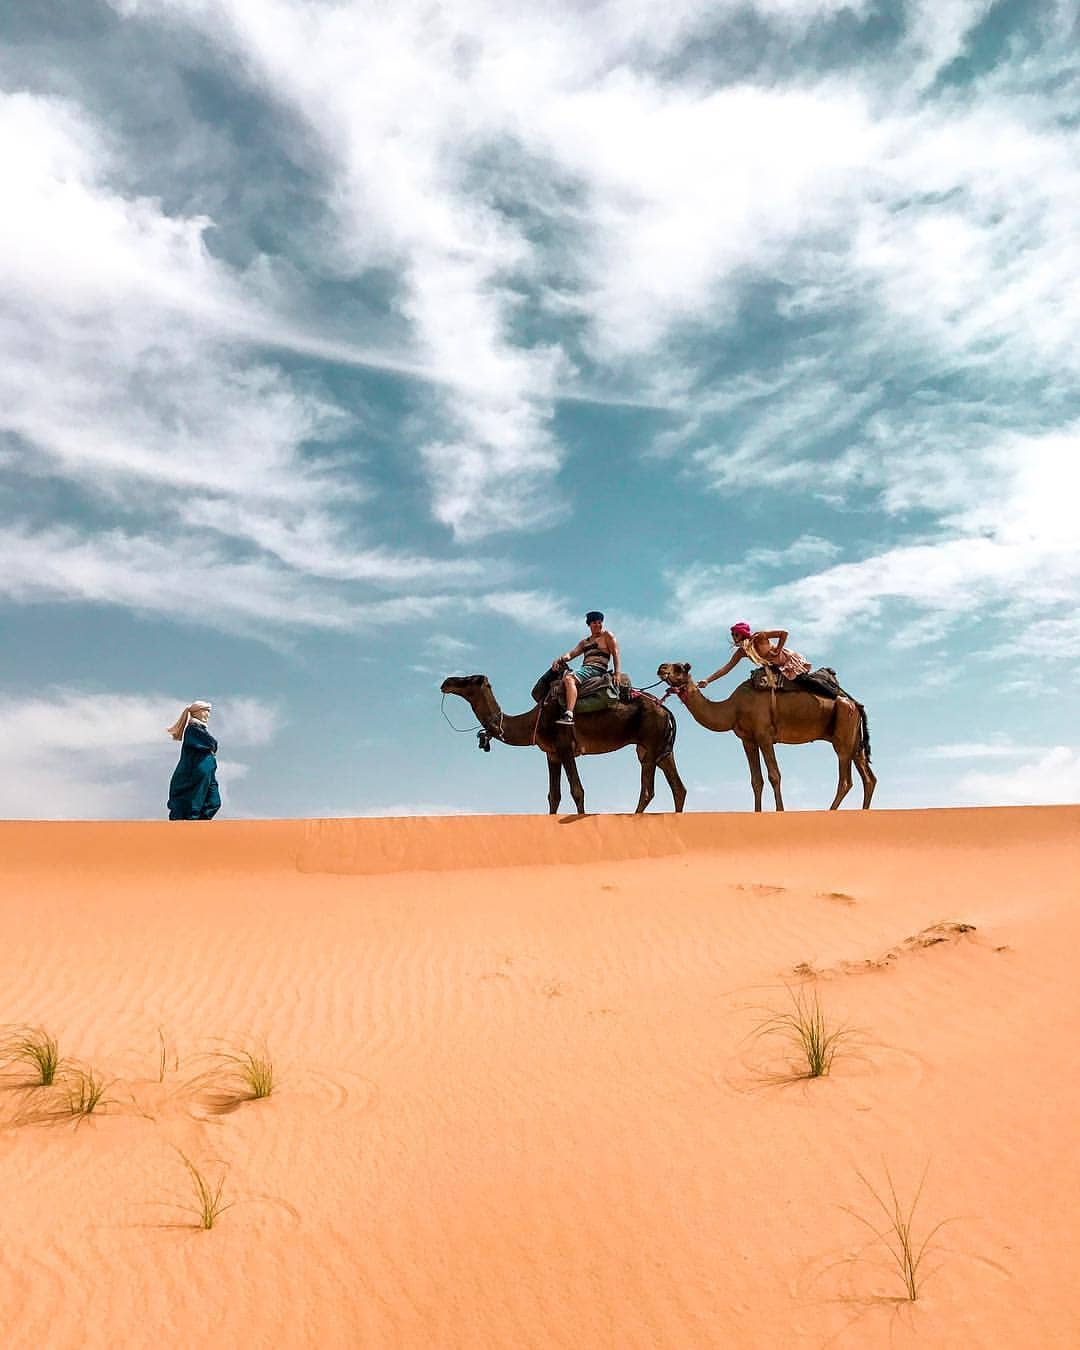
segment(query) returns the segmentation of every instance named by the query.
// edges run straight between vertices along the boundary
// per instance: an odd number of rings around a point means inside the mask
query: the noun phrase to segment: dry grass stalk
[[[797,992],[788,988],[793,1006],[791,1011],[772,1016],[755,1029],[755,1036],[780,1036],[796,1046],[801,1058],[792,1076],[796,1078],[815,1078],[828,1075],[840,1045],[853,1034],[849,1028],[831,1026],[821,1008],[816,989],[809,994],[801,987]]]
[[[84,1118],[92,1114],[102,1105],[106,1084],[104,1079],[99,1077],[92,1068],[71,1068],[65,1076],[69,1109],[72,1116],[79,1118]]]
[[[870,1220],[851,1209],[846,1210],[874,1234],[886,1247],[893,1258],[904,1284],[908,1301],[917,1301],[922,1283],[921,1268],[929,1243],[941,1228],[951,1220],[946,1218],[935,1225],[919,1243],[913,1235],[912,1228],[916,1209],[920,1201],[929,1167],[928,1162],[909,1208],[905,1212],[899,1200],[891,1174],[883,1159],[883,1164],[888,1184],[888,1198],[883,1197],[863,1173],[857,1170],[858,1177],[870,1193],[887,1220],[885,1226],[879,1229]]]
[[[233,1202],[223,1203],[222,1194],[225,1182],[225,1173],[213,1185],[187,1155],[177,1149],[189,1174],[196,1196],[196,1205],[182,1207],[197,1215],[200,1229],[209,1230],[213,1228],[219,1216],[232,1206]]]
[[[1,1053],[4,1064],[23,1064],[29,1067],[34,1076],[33,1086],[52,1086],[62,1063],[59,1053],[57,1039],[40,1027],[23,1026],[16,1029],[5,1040]]]

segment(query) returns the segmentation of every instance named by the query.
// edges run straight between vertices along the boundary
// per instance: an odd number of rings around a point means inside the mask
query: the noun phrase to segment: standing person
[[[573,724],[579,685],[586,680],[608,674],[609,662],[613,662],[613,675],[617,682],[621,669],[619,649],[616,637],[604,628],[604,614],[598,611],[589,611],[585,617],[589,630],[589,635],[581,640],[569,651],[553,661],[552,668],[557,669],[561,663],[568,663],[581,654],[585,662],[579,671],[567,671],[563,678],[566,706],[566,710],[558,720],[559,724]]]
[[[746,622],[741,622],[732,626],[730,631],[734,647],[732,655],[726,663],[711,675],[698,682],[698,688],[702,689],[707,685],[730,672],[738,662],[745,657],[755,665],[794,681],[811,670],[811,665],[798,653],[784,647],[789,635],[786,630],[764,630],[754,633]],[[770,674],[770,680],[775,688],[775,676]]]
[[[211,820],[220,808],[221,801],[216,775],[218,741],[208,732],[207,723],[212,705],[205,701],[196,701],[186,707],[168,732],[174,740],[182,742],[180,758],[171,780],[168,804],[169,820]]]

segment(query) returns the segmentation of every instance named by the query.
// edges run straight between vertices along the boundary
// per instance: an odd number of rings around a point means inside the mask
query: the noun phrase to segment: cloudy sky
[[[214,699],[227,814],[259,816],[545,809],[546,771],[538,752],[496,747],[486,756],[442,719],[437,685],[445,674],[487,672],[506,709],[520,711],[541,668],[583,634],[586,608],[603,608],[637,684],[650,683],[660,660],[690,660],[701,674],[722,663],[731,621],[783,627],[814,664],[832,664],[870,711],[882,807],[1080,799],[1080,554],[1075,512],[1080,486],[1080,82],[1073,0],[548,0],[543,6],[475,0],[19,0],[0,16],[0,598],[6,726],[0,816],[160,816],[176,748],[162,730],[193,697]],[[695,809],[744,809],[751,800],[740,746],[681,715],[677,757]],[[781,753],[789,805],[826,806],[834,786],[833,753],[818,745]],[[590,808],[632,808],[638,767],[631,752],[583,763]],[[456,726],[471,725],[464,703],[447,701]]]

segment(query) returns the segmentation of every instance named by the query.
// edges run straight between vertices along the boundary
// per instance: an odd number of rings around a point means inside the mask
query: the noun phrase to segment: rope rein
[[[445,702],[446,694],[442,694],[441,711],[444,718],[452,730],[460,734],[472,733],[478,730],[483,729],[479,721],[475,727],[465,728],[456,728],[445,711]]]

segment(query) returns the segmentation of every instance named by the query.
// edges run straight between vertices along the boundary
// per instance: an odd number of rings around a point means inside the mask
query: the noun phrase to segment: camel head
[[[480,674],[467,676],[455,676],[447,677],[442,683],[439,691],[443,694],[458,694],[464,697],[468,697],[485,689],[490,690],[490,683],[487,676]]]
[[[662,663],[657,670],[658,677],[674,688],[684,688],[691,683],[690,678],[691,663]]]

